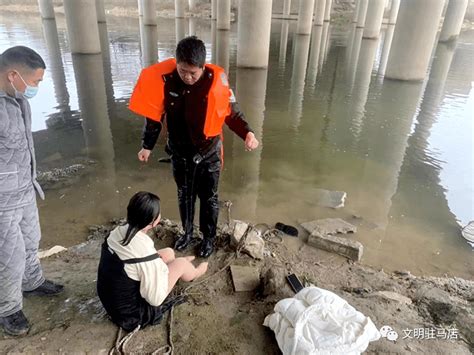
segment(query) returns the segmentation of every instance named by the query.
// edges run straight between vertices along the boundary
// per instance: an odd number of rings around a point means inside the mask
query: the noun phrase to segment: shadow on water
[[[209,20],[160,19],[157,26],[145,26],[136,18],[112,18],[99,26],[102,50],[99,55],[70,55],[64,19],[39,21],[37,17],[22,15],[15,19],[0,14],[0,52],[12,45],[23,44],[35,48],[46,59],[48,70],[38,98],[33,99],[34,122],[33,126],[40,170],[93,161],[89,170],[71,183],[47,191],[47,200],[40,203],[44,247],[56,244],[70,245],[83,240],[87,226],[124,214],[129,197],[137,190],[153,190],[161,196],[164,216],[178,220],[176,189],[169,165],[156,163],[164,154],[164,137],[160,138],[151,163],[143,166],[136,159],[143,122],[127,109],[128,100],[141,68],[173,55],[176,41],[191,33],[203,38],[208,50],[208,59],[226,68],[239,103],[262,145],[253,153],[245,152],[242,140],[225,131],[225,163],[220,186],[220,199],[234,201],[232,217],[271,224],[280,221],[291,224],[326,217],[342,217],[359,224],[359,232],[353,237],[365,244],[364,262],[390,269],[408,269],[415,273],[451,274],[472,278],[474,267],[471,250],[460,236],[458,222],[465,224],[473,217],[472,117],[473,95],[471,90],[474,31],[464,31],[456,44],[437,46],[429,75],[423,84],[382,79],[394,26],[385,28],[380,40],[362,39],[361,29],[332,26],[314,26],[311,36],[296,35],[294,22],[279,20],[272,21],[269,69],[257,70],[236,68],[236,25],[229,31],[217,31]],[[336,210],[320,206],[317,200],[321,189],[348,192],[345,208]]]

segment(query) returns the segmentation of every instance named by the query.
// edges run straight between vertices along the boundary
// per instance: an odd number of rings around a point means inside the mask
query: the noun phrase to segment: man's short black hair
[[[0,56],[0,71],[6,70],[14,66],[22,66],[26,68],[31,70],[42,69],[47,69],[44,61],[38,53],[31,49],[27,47],[23,46],[16,46],[10,48],[3,52]]]
[[[176,50],[176,59],[178,63],[188,63],[186,64],[197,66],[201,68],[204,66],[206,58],[206,50],[204,42],[195,36],[190,36],[181,40],[178,44]]]

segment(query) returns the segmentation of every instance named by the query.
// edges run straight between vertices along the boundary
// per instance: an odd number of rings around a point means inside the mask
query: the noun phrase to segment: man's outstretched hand
[[[149,150],[142,148],[138,153],[138,159],[143,162],[147,162],[151,153],[151,150]]]
[[[253,132],[248,132],[246,136],[245,143],[245,148],[247,151],[251,151],[255,149],[259,146],[259,142],[256,138]]]

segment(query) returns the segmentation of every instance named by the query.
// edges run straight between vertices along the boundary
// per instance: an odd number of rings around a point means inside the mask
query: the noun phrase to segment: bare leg
[[[158,253],[162,259],[165,263],[165,264],[169,264],[171,262],[176,259],[174,251],[172,248],[166,248],[158,250]]]
[[[200,265],[196,267],[190,262],[189,257],[181,258],[181,257],[175,259],[167,265],[169,270],[168,279],[168,293],[170,292],[180,278],[181,279],[187,282],[191,281],[205,274],[208,267],[208,263],[206,262],[201,263]]]

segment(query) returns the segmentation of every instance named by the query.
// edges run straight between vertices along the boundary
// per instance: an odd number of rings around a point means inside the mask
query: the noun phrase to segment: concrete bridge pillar
[[[284,0],[283,5],[283,15],[287,17],[290,15],[291,7],[291,0]]]
[[[63,0],[67,26],[68,30],[68,35],[70,47],[72,53],[91,54],[96,54],[101,52],[101,47],[100,42],[95,0],[84,0],[80,1],[74,0]]]
[[[237,67],[257,68],[266,68],[268,65],[270,42],[270,36],[272,9],[272,0],[261,0],[257,1],[249,0],[240,0],[239,7],[238,34],[237,63]]]
[[[325,8],[326,4],[326,0],[315,0],[314,11],[314,25],[322,26],[324,22]]]
[[[175,18],[184,18],[185,16],[185,0],[175,0]],[[218,0],[214,0],[216,1]]]
[[[333,0],[326,0],[325,11],[324,20],[325,22],[329,22],[330,21],[330,17],[331,13],[332,5]]]
[[[393,40],[389,55],[385,77],[390,79],[407,80],[422,80],[425,78],[438,29],[444,4],[444,0],[411,0],[401,2]]]
[[[211,20],[217,20],[217,1],[219,0],[211,0]]]
[[[396,24],[397,19],[400,5],[400,0],[392,0],[392,2],[390,10],[389,21],[389,25],[393,25]]]
[[[447,42],[451,40],[455,39],[459,36],[464,18],[468,4],[468,0],[449,0],[448,6],[446,12],[442,29],[440,34],[439,41],[442,42]]]
[[[369,0],[359,0],[359,4],[357,8],[357,14],[356,27],[359,28],[363,28],[365,25],[368,7],[368,4]]]
[[[300,0],[299,7],[298,21],[297,25],[297,29],[296,33],[300,35],[308,35],[311,33],[313,16],[314,6],[314,0]]]
[[[364,29],[363,38],[373,39],[377,39],[379,36],[382,23],[385,6],[385,0],[369,0],[369,5],[367,11],[366,19]]]
[[[155,26],[157,25],[156,16],[156,11],[155,0],[139,0],[141,3],[141,8],[143,25],[148,25]]]
[[[53,6],[52,0],[38,0],[39,8],[42,19],[55,19],[54,7]]]
[[[106,17],[104,4],[104,0],[96,0],[96,9],[97,19],[98,23],[105,23],[106,21]]]
[[[231,0],[217,0],[217,29],[220,30],[230,30],[231,7]],[[241,6],[239,1],[239,6],[240,8],[244,8],[244,6]],[[259,4],[253,4],[256,6]],[[247,1],[242,1],[245,2]],[[258,13],[257,16],[259,15]],[[245,16],[240,16],[243,17]]]

